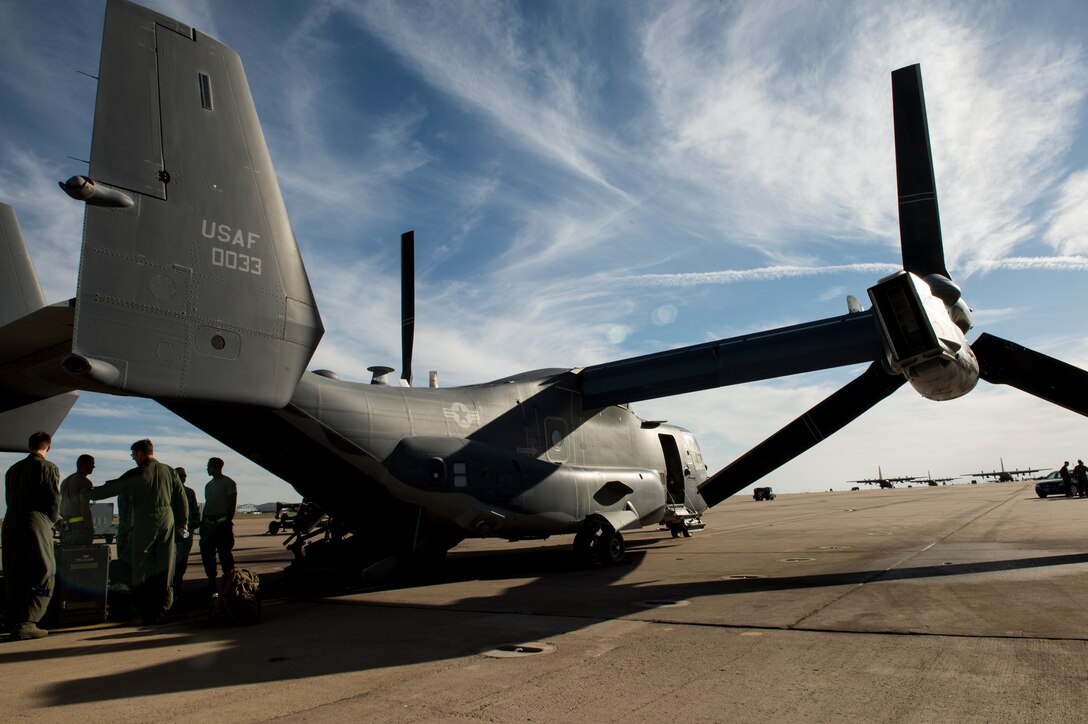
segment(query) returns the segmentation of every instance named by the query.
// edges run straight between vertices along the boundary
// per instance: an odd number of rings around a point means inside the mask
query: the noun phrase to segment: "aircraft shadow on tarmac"
[[[95,640],[111,642],[45,651],[0,650],[0,665],[51,656],[61,659],[74,675],[62,683],[42,688],[42,705],[55,706],[348,673],[472,656],[485,649],[521,642],[541,640],[582,629],[600,621],[647,612],[645,603],[745,593],[845,585],[1068,565],[1088,561],[1086,553],[823,574],[734,580],[710,580],[687,583],[619,584],[618,579],[644,559],[646,552],[632,551],[629,566],[580,571],[571,569],[569,551],[549,547],[536,553],[521,552],[466,555],[452,563],[439,577],[445,582],[532,577],[531,581],[511,588],[498,595],[464,599],[450,606],[383,604],[343,598],[266,606],[264,622],[253,627],[211,628],[188,622],[149,631],[106,633]],[[142,667],[129,665],[122,673],[79,676],[81,656],[128,653],[136,660],[145,652],[165,648],[180,652],[175,659]],[[555,598],[556,576],[563,576],[563,586],[570,592],[566,598]],[[202,644],[199,654],[186,655],[186,648]]]

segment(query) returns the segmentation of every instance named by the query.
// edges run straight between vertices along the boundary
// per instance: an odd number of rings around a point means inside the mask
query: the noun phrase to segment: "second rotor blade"
[[[901,244],[904,268],[923,278],[935,272],[948,277],[944,256],[927,117],[920,66],[912,65],[892,72],[892,84],[896,166]]]
[[[905,383],[906,379],[902,375],[889,376],[880,362],[874,362],[863,374],[815,406],[700,485],[700,494],[709,506],[715,505],[799,455],[851,422]]]
[[[980,363],[980,378],[995,384],[1006,384],[1070,410],[1088,416],[1088,372],[1082,369],[996,336],[984,333],[971,345]]]

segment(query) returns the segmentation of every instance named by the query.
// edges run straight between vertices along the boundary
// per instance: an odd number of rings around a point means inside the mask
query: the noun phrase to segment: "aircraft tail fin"
[[[0,452],[26,452],[28,440],[31,434],[38,431],[44,431],[54,435],[78,398],[78,392],[70,391],[56,396],[36,401],[20,407],[0,412]]]
[[[45,306],[46,302],[33,267],[14,209],[8,204],[0,203],[0,253],[4,254],[0,260],[0,327],[23,317]]]
[[[281,407],[289,400],[324,331],[276,178],[239,56],[227,46],[180,23],[124,0],[109,0],[106,14],[89,174],[60,184],[69,195],[87,203],[72,353],[64,368],[123,393],[166,399],[208,400]]]
[[[29,434],[41,430],[54,434],[78,397],[78,393],[41,382],[28,384],[23,374],[27,364],[40,364],[43,357],[48,358],[41,350],[60,345],[61,349],[69,335],[65,333],[62,311],[58,316],[55,310],[47,310],[45,314],[34,314],[46,306],[14,209],[0,202],[0,451],[13,452],[25,451]],[[39,319],[44,316],[50,318],[61,316],[61,324],[55,324]]]

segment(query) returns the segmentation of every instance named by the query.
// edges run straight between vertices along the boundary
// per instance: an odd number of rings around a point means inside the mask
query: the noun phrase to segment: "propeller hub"
[[[882,334],[886,365],[891,371],[904,374],[919,394],[932,400],[946,400],[958,398],[973,389],[979,378],[979,364],[965,338],[963,324],[970,328],[969,311],[958,296],[952,306],[934,293],[928,277],[926,283],[910,272],[902,271],[884,278],[868,290]],[[952,282],[944,278],[948,285],[937,284],[951,298],[951,289],[959,290]]]

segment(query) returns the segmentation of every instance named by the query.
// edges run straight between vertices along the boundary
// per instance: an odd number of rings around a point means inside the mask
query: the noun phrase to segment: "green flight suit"
[[[183,487],[186,497],[188,508],[188,537],[182,537],[179,530],[175,537],[176,552],[175,557],[175,569],[173,579],[173,587],[177,596],[180,592],[193,544],[193,538],[200,524],[200,508],[194,491],[183,483]]]
[[[53,525],[58,518],[60,501],[59,485],[60,477],[58,467],[34,451],[26,458],[16,463],[7,471],[5,492],[7,509],[2,528],[2,559],[10,622],[14,625],[26,623],[38,623],[46,611],[53,591],[55,564],[53,541]]]
[[[85,493],[90,500],[97,500],[128,493],[131,518],[131,560],[134,601],[138,611],[146,618],[161,618],[173,604],[172,582],[175,562],[175,527],[186,524],[188,513],[187,500],[180,480],[173,468],[152,458],[148,458],[144,465],[131,469],[118,478]]]

